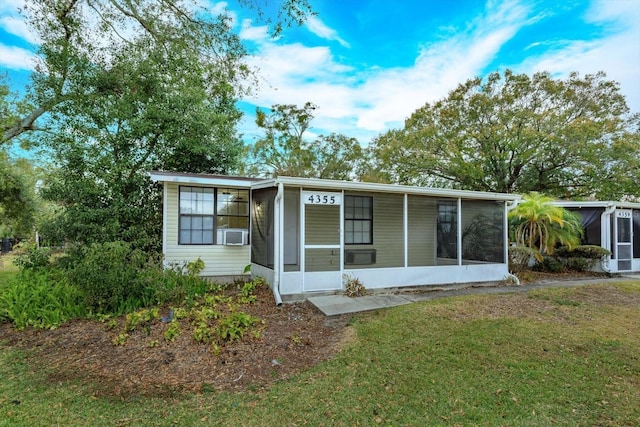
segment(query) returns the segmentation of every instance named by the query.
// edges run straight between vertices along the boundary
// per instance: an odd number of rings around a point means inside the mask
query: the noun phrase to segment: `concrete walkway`
[[[350,298],[343,295],[331,295],[311,297],[307,299],[327,316],[332,316],[373,310],[440,298],[453,296],[479,294],[497,294],[522,292],[549,287],[570,287],[601,283],[609,283],[630,280],[640,280],[640,274],[630,274],[609,278],[589,278],[567,281],[545,281],[527,285],[499,286],[495,283],[468,285],[452,285],[436,288],[431,287],[399,289],[384,291],[377,291],[373,294],[361,297]]]

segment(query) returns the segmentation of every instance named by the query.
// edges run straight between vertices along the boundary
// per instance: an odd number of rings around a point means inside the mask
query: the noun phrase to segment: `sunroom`
[[[251,183],[251,255],[252,273],[266,278],[276,292],[284,299],[296,299],[314,293],[328,293],[343,290],[346,277],[357,278],[369,289],[374,289],[441,284],[498,281],[508,276],[508,255],[507,208],[520,197],[515,195],[394,185],[283,177]]]

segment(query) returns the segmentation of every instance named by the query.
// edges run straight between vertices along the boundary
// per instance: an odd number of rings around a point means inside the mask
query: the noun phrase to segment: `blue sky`
[[[267,108],[274,104],[303,104],[309,100],[319,106],[309,137],[336,132],[355,137],[365,144],[387,129],[401,127],[405,118],[422,105],[446,97],[449,91],[470,78],[509,68],[518,73],[550,72],[554,77],[563,78],[573,71],[583,74],[605,71],[609,79],[618,81],[632,112],[640,112],[640,0],[403,0],[394,2],[375,0],[310,0],[318,15],[299,28],[289,29],[277,40],[269,39],[265,28],[251,19],[251,14],[238,8],[234,0],[224,3],[207,0],[199,0],[207,9],[216,10],[226,7],[234,18],[236,29],[253,51],[248,63],[260,70],[261,88],[239,105],[247,113],[240,129],[248,142],[259,135],[253,122],[253,112],[256,106]],[[15,85],[24,84],[30,66],[28,49],[33,41],[15,12],[22,0],[4,0],[0,6],[0,71],[7,71]]]

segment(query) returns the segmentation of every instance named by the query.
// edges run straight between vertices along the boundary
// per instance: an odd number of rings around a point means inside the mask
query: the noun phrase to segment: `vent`
[[[223,245],[241,245],[248,244],[248,231],[241,229],[224,229],[223,232]]]
[[[345,249],[345,265],[371,265],[376,263],[376,249]]]

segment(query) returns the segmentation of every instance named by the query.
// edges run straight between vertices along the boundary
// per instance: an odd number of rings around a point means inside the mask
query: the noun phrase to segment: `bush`
[[[216,286],[207,280],[197,276],[204,267],[204,263],[199,259],[193,262],[175,265],[168,269],[164,268],[159,257],[149,256],[141,250],[133,249],[128,242],[116,241],[83,247],[79,246],[73,247],[58,263],[68,271],[70,282],[82,290],[85,296],[85,304],[96,314],[122,314],[146,307],[175,302],[183,302],[188,299],[196,299]]]
[[[86,317],[87,311],[82,293],[76,288],[72,286],[60,270],[27,269],[22,271],[4,286],[0,288],[0,320],[9,321],[18,329],[23,329],[27,327],[52,329],[63,323],[75,318]]]
[[[593,245],[582,245],[574,247],[572,250],[565,246],[561,247],[556,250],[555,255],[560,258],[567,257],[576,257],[597,260],[601,259],[607,255],[611,255],[610,251],[599,246]]]
[[[48,266],[51,253],[48,248],[39,248],[31,247],[26,249],[24,253],[16,257],[13,263],[23,270],[28,269],[33,269]]]
[[[587,271],[592,269],[596,264],[596,262],[606,256],[611,254],[610,251],[599,246],[591,245],[583,245],[570,249],[567,247],[561,247],[553,254],[565,267],[566,269],[574,271]]]
[[[563,264],[554,257],[544,255],[542,261],[534,265],[533,269],[537,271],[549,272],[552,273],[559,273],[565,270],[565,268]]]
[[[120,241],[95,244],[88,247],[76,249],[70,258],[68,276],[71,283],[76,286],[83,292],[86,306],[95,314],[121,314],[155,302],[155,289],[148,279],[149,275],[157,276],[146,269],[159,268],[149,264],[148,258],[142,251],[131,248],[130,244]]]

